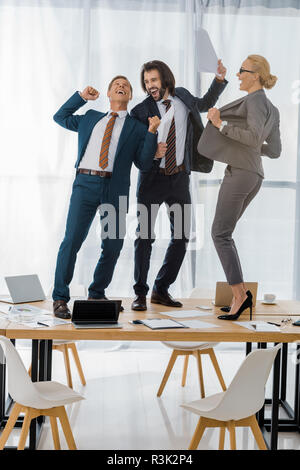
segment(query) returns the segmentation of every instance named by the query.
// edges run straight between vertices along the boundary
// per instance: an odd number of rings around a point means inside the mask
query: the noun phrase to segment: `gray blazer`
[[[255,92],[251,93],[220,108],[220,115],[222,120],[229,123],[223,127],[221,132],[209,121],[198,143],[198,152],[210,159],[223,162],[236,168],[240,168],[254,172],[264,177],[261,156],[267,156],[271,158],[278,158],[281,153],[281,145],[279,125],[279,111],[270,101],[266,96],[262,89]]]

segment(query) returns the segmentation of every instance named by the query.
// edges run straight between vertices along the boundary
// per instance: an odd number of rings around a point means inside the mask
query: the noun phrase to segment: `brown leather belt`
[[[77,173],[86,174],[88,175],[99,176],[103,178],[111,178],[112,176],[112,172],[102,171],[91,170],[85,169],[81,169],[81,168],[77,170]]]
[[[172,175],[175,174],[179,173],[180,172],[185,170],[185,168],[184,164],[182,164],[178,166],[173,170]],[[159,168],[159,173],[164,174],[165,174],[165,168]],[[171,176],[167,174],[166,176]]]

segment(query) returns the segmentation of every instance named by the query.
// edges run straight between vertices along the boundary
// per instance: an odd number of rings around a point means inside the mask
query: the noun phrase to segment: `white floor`
[[[181,387],[181,380],[183,357],[178,359],[161,398],[157,398],[156,393],[169,358],[171,350],[159,343],[130,342],[126,343],[106,342],[78,342],[77,346],[87,382],[87,386],[82,386],[73,362],[72,365],[74,389],[83,394],[86,399],[79,403],[66,407],[77,446],[81,450],[115,449],[138,450],[142,449],[157,450],[187,449],[197,422],[197,416],[182,409],[179,404],[200,398],[200,394],[195,361],[191,357],[186,387]],[[218,344],[215,350],[227,386],[245,356],[245,347],[241,344]],[[203,356],[203,365],[206,395],[222,391],[208,357]],[[279,433],[279,449],[300,449],[300,433]],[[63,356],[60,352],[54,350],[52,379],[66,384]],[[257,449],[250,430],[240,427],[237,431],[237,449]],[[218,444],[219,430],[207,429],[199,445],[199,449],[217,450]],[[46,420],[38,449],[53,449],[53,445],[50,424]],[[27,367],[30,360],[30,342],[26,340],[17,342],[18,349]],[[291,371],[288,387],[288,394],[293,404],[293,363],[289,360]],[[20,430],[14,430],[7,444],[16,446]],[[66,443],[59,426],[62,448],[67,449]],[[225,448],[229,449],[229,439],[226,435]],[[267,395],[270,396],[270,380],[267,387]]]

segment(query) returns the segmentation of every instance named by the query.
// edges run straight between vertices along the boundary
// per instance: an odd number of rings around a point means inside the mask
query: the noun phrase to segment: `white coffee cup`
[[[274,302],[276,298],[276,295],[274,294],[264,294],[264,301],[267,302]]]

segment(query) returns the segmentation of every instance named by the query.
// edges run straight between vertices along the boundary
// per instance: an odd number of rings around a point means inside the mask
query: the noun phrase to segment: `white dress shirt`
[[[84,154],[78,167],[90,170],[103,171],[102,169],[99,164],[101,147],[107,123],[110,120],[112,111],[110,110],[107,115],[100,119],[94,127],[92,132]],[[126,111],[118,111],[118,117],[116,118],[111,137],[108,154],[108,166],[103,170],[108,172],[112,172],[117,148],[121,132],[128,112]]]
[[[175,128],[176,134],[176,162],[177,166],[182,165],[184,158],[184,153],[186,137],[187,129],[187,122],[189,110],[186,106],[178,97],[169,95],[167,99],[169,99],[174,109]],[[164,99],[156,102],[162,118],[166,113],[166,107],[163,103]],[[163,168],[165,167],[165,158],[161,159],[160,167]]]

